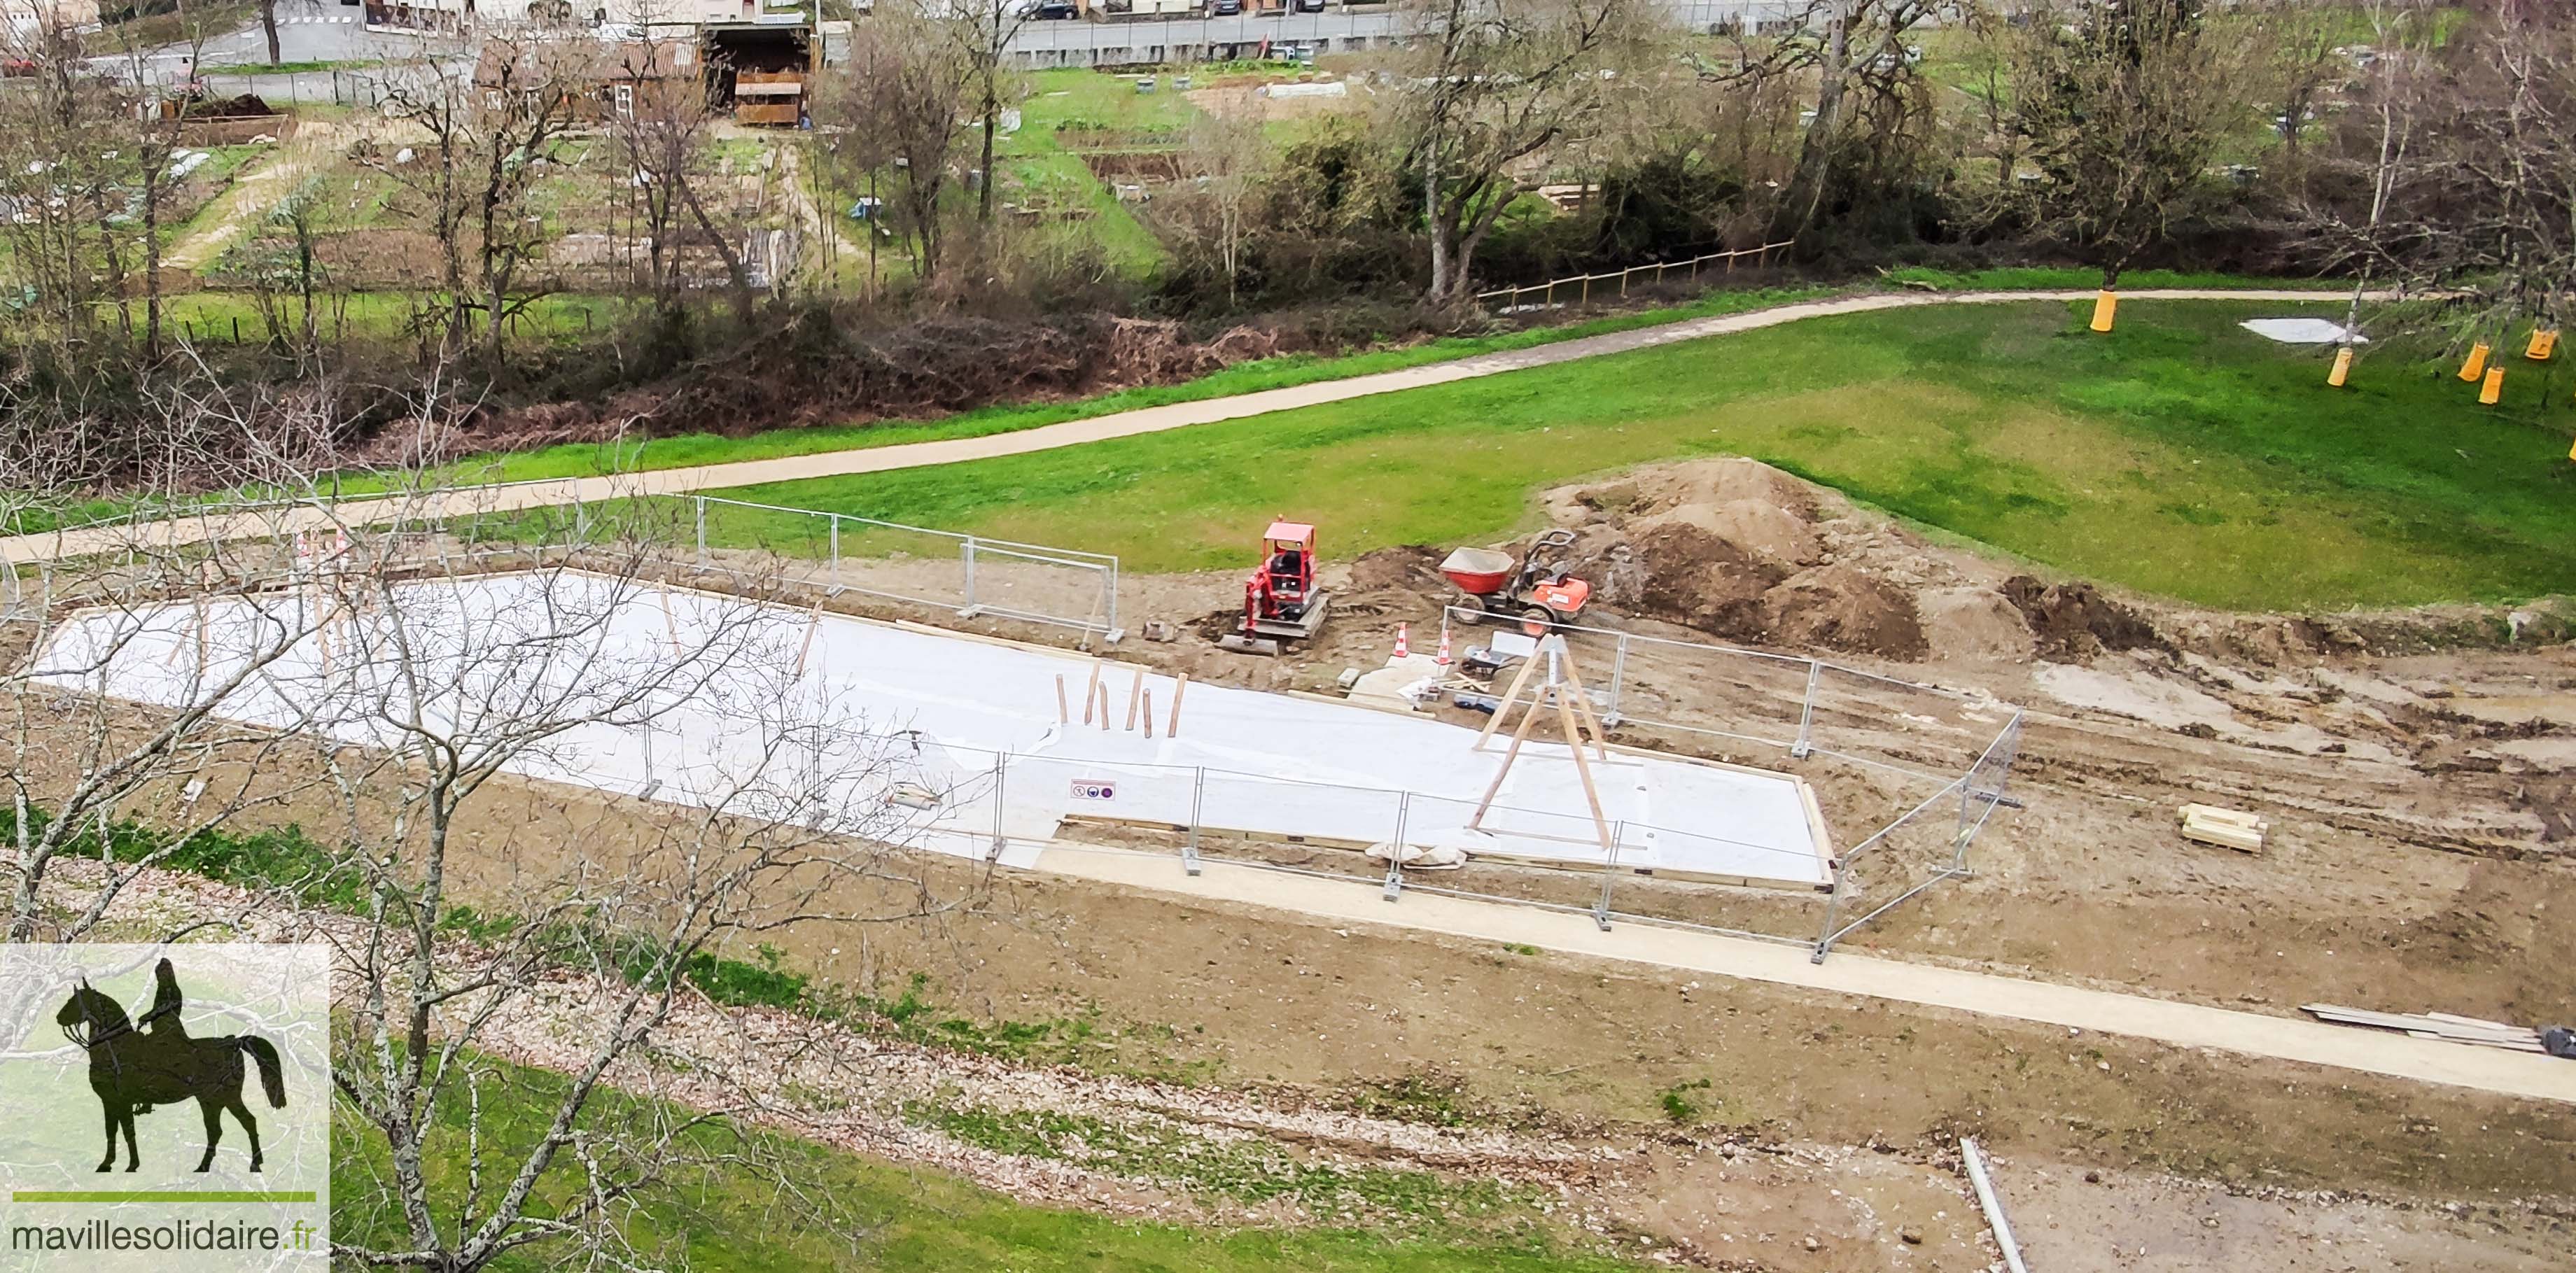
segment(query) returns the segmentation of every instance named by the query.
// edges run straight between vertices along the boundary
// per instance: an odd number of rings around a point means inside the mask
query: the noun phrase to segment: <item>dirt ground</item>
[[[1600,589],[1592,622],[1624,632],[1778,650],[1959,692],[1927,697],[1839,673],[1818,695],[1815,757],[1789,760],[1806,674],[1678,647],[1633,645],[1622,673],[1636,715],[1740,737],[1629,723],[1613,736],[1807,775],[1842,847],[1966,765],[2017,705],[2025,713],[2010,794],[1970,850],[1971,877],[1938,885],[1847,940],[1883,953],[2288,1015],[2309,1001],[2551,1024],[2576,1018],[2576,877],[2565,852],[2576,801],[2576,661],[2550,609],[2274,618],[2208,614],[2115,595],[1943,545],[1760,466],[1720,460],[1551,493],[1545,508],[1579,533],[1576,567]],[[917,866],[933,893],[968,905],[935,921],[801,931],[780,944],[827,979],[888,996],[921,974],[941,1007],[977,1021],[1091,1021],[1083,1072],[1181,1074],[1204,1087],[1331,1104],[1431,1070],[1455,1077],[1477,1120],[1623,1146],[1622,1187],[1584,1192],[1570,1222],[1641,1234],[1667,1259],[1737,1269],[1983,1268],[1991,1258],[1949,1156],[1964,1132],[1994,1147],[2034,1266],[2051,1269],[2537,1269],[2563,1253],[2576,1203],[2576,1110],[1906,1007],[1358,928],[1344,929],[934,860]],[[1398,622],[1427,650],[1449,592],[1432,567],[1446,546],[1379,553],[1327,572],[1341,599],[1322,639],[1274,660],[1218,652],[1203,632],[1241,597],[1233,572],[1124,580],[1122,657],[1224,683],[1329,691],[1338,672],[1383,661]],[[621,821],[646,815],[585,792],[501,782],[483,812],[475,888],[502,897],[613,849]],[[1783,932],[1813,932],[1821,900],[1801,894],[1625,879],[1622,909]],[[2180,839],[2174,810],[2192,800],[2252,810],[2272,824],[2265,852],[2251,856]],[[1472,866],[1447,883],[1587,903],[1590,876]],[[1947,855],[1947,822],[1859,873],[1865,896],[1885,896]],[[854,563],[872,586],[933,596],[954,563],[917,559]],[[1338,850],[1248,845],[1216,848],[1358,872]],[[1062,641],[1064,634],[912,611],[959,627]],[[322,826],[322,810],[292,801],[259,816]],[[1686,1129],[1668,1123],[1664,1097],[1679,1092],[1699,1111]],[[1602,663],[1601,637],[1577,636],[1579,658]],[[1146,618],[1172,623],[1170,641],[1145,638]]]

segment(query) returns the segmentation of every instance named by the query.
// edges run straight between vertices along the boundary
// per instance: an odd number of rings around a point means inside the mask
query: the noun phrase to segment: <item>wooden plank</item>
[[[2189,821],[2182,824],[2180,833],[2185,839],[2251,854],[2260,853],[2264,844],[2261,833],[2230,825]]]
[[[2265,820],[2250,812],[2196,803],[2187,803],[2180,807],[2179,816],[2182,821],[2196,820],[2241,826],[2249,830],[2260,831],[2268,828]]]
[[[2432,1019],[2462,1025],[2504,1030],[2523,1030],[2528,1028],[2490,1020],[2468,1017],[2439,1011],[2422,1014]]]

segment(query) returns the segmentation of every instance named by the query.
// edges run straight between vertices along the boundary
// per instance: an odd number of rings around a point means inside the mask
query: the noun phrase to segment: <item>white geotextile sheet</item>
[[[703,807],[721,804],[975,856],[990,850],[998,787],[1003,837],[1038,842],[1075,815],[1223,829],[1368,843],[1403,840],[1577,865],[1601,863],[1598,833],[1567,748],[1552,742],[1527,745],[1478,830],[1466,825],[1502,759],[1503,738],[1472,751],[1476,731],[1422,717],[1146,674],[1128,665],[568,572],[538,572],[396,586],[410,635],[449,628],[476,635],[414,655],[428,684],[470,687],[449,697],[473,710],[505,710],[512,695],[578,712],[619,705],[619,691],[722,634],[736,667],[721,679],[571,731],[512,767],[527,775]],[[1620,866],[1817,885],[1830,878],[1802,789],[1792,777],[1616,752],[1591,766]],[[189,702],[223,679],[270,617],[292,624],[291,597],[210,602],[207,669],[195,668],[195,606],[75,617],[47,650],[52,683],[151,703]],[[362,615],[338,624],[330,673],[312,636],[225,701],[222,715],[271,726],[306,722],[346,741],[382,745],[391,739],[381,711],[398,689],[392,661],[365,655],[391,628]],[[504,667],[492,653],[547,613],[582,617],[582,636],[535,667]],[[1108,728],[1083,721],[1081,698],[1096,665],[1108,694]],[[887,799],[904,783],[940,794],[938,808],[918,811]],[[1127,727],[1130,703],[1151,698],[1153,738]],[[1057,719],[1059,676],[1074,720]],[[1178,737],[1167,732],[1179,694]]]
[[[2320,318],[2257,318],[2240,322],[2242,328],[2277,342],[2291,344],[2335,344],[2345,340],[2346,328],[2340,323]],[[2369,344],[2368,337],[2356,335],[2353,339],[2354,344]]]

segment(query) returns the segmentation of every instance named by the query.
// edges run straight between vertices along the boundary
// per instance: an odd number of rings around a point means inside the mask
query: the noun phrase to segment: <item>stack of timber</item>
[[[2308,1004],[2302,1009],[2327,1022],[2401,1030],[2413,1037],[2542,1054],[2547,1052],[2537,1029],[2445,1013],[2401,1014],[2368,1011],[2325,1004]]]
[[[2260,853],[2269,824],[2251,813],[2200,804],[2185,804],[2180,809],[2181,834],[2187,839],[2234,849],[2246,853]]]

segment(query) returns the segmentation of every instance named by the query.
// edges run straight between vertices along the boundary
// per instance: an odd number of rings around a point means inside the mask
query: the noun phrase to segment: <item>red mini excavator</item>
[[[1279,519],[1269,526],[1262,537],[1260,562],[1246,582],[1243,619],[1239,629],[1219,640],[1220,647],[1235,652],[1278,655],[1284,641],[1311,639],[1324,622],[1332,597],[1316,587],[1315,527]]]

